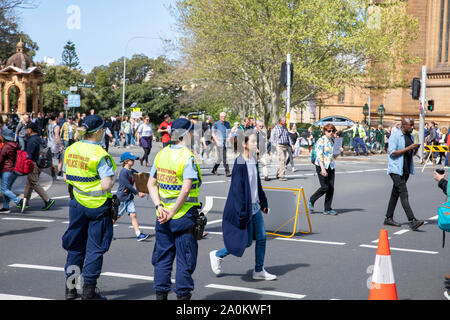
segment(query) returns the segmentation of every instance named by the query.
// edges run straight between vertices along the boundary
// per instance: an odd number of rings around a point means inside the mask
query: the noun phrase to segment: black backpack
[[[52,163],[52,152],[50,147],[49,147],[44,143],[40,145],[39,156],[37,162],[37,166],[42,169],[49,168],[51,167]]]

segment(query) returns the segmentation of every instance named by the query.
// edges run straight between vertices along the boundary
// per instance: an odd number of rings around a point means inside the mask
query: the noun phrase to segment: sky
[[[61,63],[61,57],[65,44],[70,40],[75,44],[81,67],[88,74],[94,66],[106,65],[124,56],[127,46],[127,57],[141,53],[153,58],[164,55],[170,58],[176,58],[176,52],[166,50],[167,46],[160,39],[176,40],[178,36],[175,25],[176,21],[169,9],[169,6],[175,6],[177,0],[38,0],[40,5],[37,9],[18,10],[18,14],[22,23],[22,31],[30,36],[38,45],[39,49],[33,60],[37,62],[43,61],[45,57],[54,57],[56,65]],[[135,37],[148,37],[157,39],[131,39]]]

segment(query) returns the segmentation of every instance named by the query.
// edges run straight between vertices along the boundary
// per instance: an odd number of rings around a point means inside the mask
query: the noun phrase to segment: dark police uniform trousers
[[[71,275],[67,270],[72,266],[78,266],[83,276],[84,285],[91,285],[96,284],[101,272],[103,260],[103,254],[108,251],[113,237],[113,227],[112,220],[109,213],[110,201],[112,200],[108,200],[100,207],[95,209],[87,208],[76,201],[76,198],[69,201],[69,226],[62,238],[62,244],[64,249],[68,251],[65,269],[67,278]]]
[[[176,255],[176,286],[174,291],[179,297],[187,295],[194,289],[194,284],[192,275],[196,267],[198,250],[198,244],[192,232],[183,232],[195,225],[194,210],[199,210],[191,208],[184,216],[178,219],[172,219],[162,225],[156,219],[156,238],[155,245],[152,257],[152,263],[154,267],[154,288],[157,293],[168,293],[171,289],[171,274],[173,266],[173,262]]]

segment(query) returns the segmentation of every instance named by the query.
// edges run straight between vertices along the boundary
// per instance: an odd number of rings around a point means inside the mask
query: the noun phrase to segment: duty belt
[[[107,194],[107,192],[103,190],[98,191],[94,191],[86,192],[79,189],[75,187],[73,187],[74,191],[78,193],[86,196],[90,196],[95,197],[102,196],[106,194]]]
[[[164,203],[176,203],[176,201],[178,198],[179,197],[165,198],[164,198],[160,196],[160,200]],[[199,203],[199,198],[197,197],[188,197],[185,201],[185,203]]]

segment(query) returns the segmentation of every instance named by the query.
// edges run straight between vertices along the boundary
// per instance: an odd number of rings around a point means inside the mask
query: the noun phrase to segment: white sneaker
[[[296,170],[296,168],[294,166],[292,169],[292,172],[295,172]]]
[[[278,277],[277,276],[269,273],[263,268],[264,269],[260,272],[257,272],[253,271],[253,276],[252,276],[254,280],[274,280]]]
[[[218,275],[221,274],[221,263],[223,259],[216,256],[217,250],[216,250],[209,252],[211,268],[214,273],[214,274]]]

